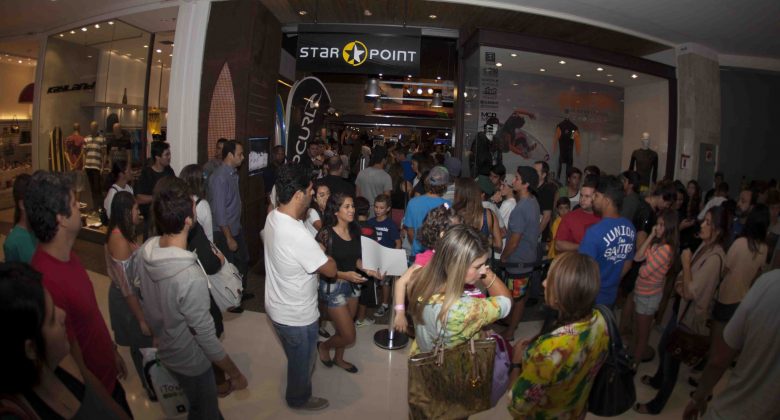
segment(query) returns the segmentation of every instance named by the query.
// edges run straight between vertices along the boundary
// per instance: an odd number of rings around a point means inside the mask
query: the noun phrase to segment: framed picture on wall
[[[248,154],[247,158],[248,164],[248,175],[251,176],[262,174],[268,165],[270,150],[270,142],[269,137],[252,137],[248,139]]]

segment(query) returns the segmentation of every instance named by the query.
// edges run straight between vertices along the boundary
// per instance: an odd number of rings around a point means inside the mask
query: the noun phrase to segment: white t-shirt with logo
[[[264,243],[264,250],[266,274],[265,308],[268,315],[275,323],[291,326],[307,326],[317,321],[319,317],[318,304],[318,276],[316,271],[329,260],[302,221],[293,218],[276,209],[268,215],[262,235]]]

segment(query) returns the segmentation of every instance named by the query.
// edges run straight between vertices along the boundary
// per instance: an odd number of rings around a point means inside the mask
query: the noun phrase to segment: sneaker
[[[384,305],[382,305],[374,312],[373,316],[376,317],[383,317],[388,311],[389,307]]]
[[[360,327],[367,326],[375,324],[376,321],[372,318],[367,317],[363,320],[358,320],[354,323],[356,327]]]
[[[327,399],[312,396],[304,405],[297,407],[293,407],[291,408],[303,410],[316,411],[324,409],[328,407],[329,403]]]

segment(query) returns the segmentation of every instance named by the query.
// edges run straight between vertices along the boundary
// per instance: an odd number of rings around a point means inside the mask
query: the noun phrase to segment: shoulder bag
[[[497,344],[493,338],[481,339],[474,339],[450,349],[445,349],[444,342],[446,320],[432,352],[421,353],[411,357],[408,362],[408,399],[410,419],[460,419],[491,408],[491,391],[493,383],[494,362]]]
[[[242,295],[242,277],[236,266],[226,260],[217,274],[207,275],[209,291],[214,301],[222,312],[224,312],[231,308],[240,306]],[[198,259],[198,263],[205,275],[205,270]]]
[[[634,382],[633,359],[623,345],[621,337],[618,331],[617,324],[610,309],[603,305],[597,305],[596,308],[605,319],[608,329],[609,339],[608,356],[596,375],[588,399],[588,411],[598,416],[610,417],[619,415],[630,409],[636,400],[636,394]]]

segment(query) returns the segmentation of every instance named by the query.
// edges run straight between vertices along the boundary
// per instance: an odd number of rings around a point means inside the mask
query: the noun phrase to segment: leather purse
[[[496,351],[496,342],[493,338],[481,339],[474,339],[450,349],[445,349],[442,341],[444,329],[432,352],[416,354],[408,360],[408,399],[410,419],[454,419],[465,418],[471,415],[491,408],[491,393],[493,382],[494,362]]]
[[[598,416],[608,417],[620,415],[630,409],[636,400],[636,394],[634,382],[633,359],[623,345],[615,319],[610,309],[603,305],[596,305],[597,310],[602,314],[607,324],[609,336],[608,355],[595,377],[588,398],[588,411]]]
[[[708,352],[710,344],[710,336],[698,334],[680,321],[672,331],[668,338],[665,350],[670,353],[672,357],[690,366],[694,366],[700,363]],[[693,301],[689,301],[680,319],[683,320]]]

